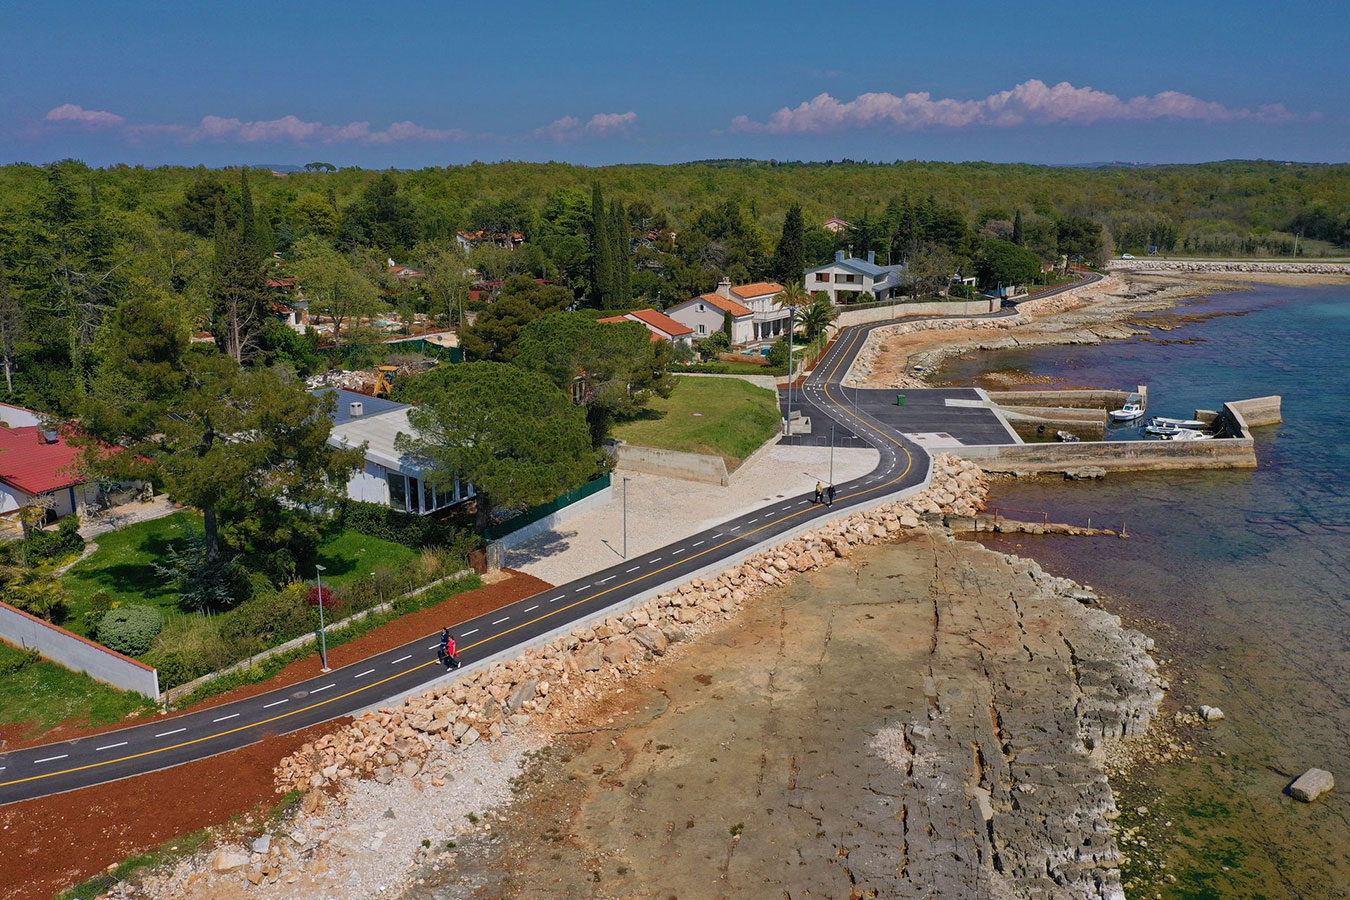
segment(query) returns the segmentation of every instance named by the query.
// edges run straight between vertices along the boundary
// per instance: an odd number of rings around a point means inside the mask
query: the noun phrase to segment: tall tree
[[[1025,238],[1023,226],[1022,214],[1019,208],[1015,214],[1013,221],[1012,236],[1012,242],[1020,246],[1025,246]]]
[[[614,200],[610,207],[609,228],[610,256],[612,264],[612,295],[608,300],[605,308],[626,308],[631,300],[632,252],[628,221],[622,203]]]
[[[326,316],[334,322],[334,343],[341,344],[344,338],[344,326],[349,334],[362,318],[374,315],[382,305],[378,291],[373,282],[352,264],[351,255],[334,250],[331,245],[315,234],[298,241],[295,248],[296,260],[292,269],[300,284],[311,299],[311,312]]]
[[[782,230],[771,264],[771,276],[784,285],[802,280],[806,266],[805,259],[804,226],[801,205],[795,203],[787,210]]]
[[[136,294],[119,304],[100,335],[100,364],[94,386],[81,411],[85,463],[98,474],[119,480],[142,479],[161,483],[172,498],[201,510],[204,520],[206,561],[214,564],[222,554],[224,529],[233,535],[235,546],[289,543],[299,534],[311,542],[318,538],[312,511],[332,508],[344,494],[348,474],[361,463],[361,451],[330,448],[332,395],[313,396],[302,385],[268,368],[245,369],[228,356],[213,349],[190,348],[187,330],[171,299]],[[124,452],[107,452],[109,444]]]
[[[568,396],[541,374],[497,362],[477,362],[439,368],[421,378],[422,403],[408,415],[417,435],[400,434],[396,440],[397,450],[425,457],[430,463],[428,478],[439,487],[450,487],[456,478],[472,483],[475,487],[477,526],[486,527],[495,508],[523,508],[547,502],[584,484],[595,473],[601,462],[592,447],[584,413]]]
[[[230,222],[223,208],[217,209],[211,288],[211,332],[220,348],[238,363],[251,359],[257,348],[257,341],[268,315],[268,300],[262,254],[258,239],[246,168],[241,171],[241,211],[237,222]]]
[[[603,308],[613,308],[615,265],[613,255],[612,231],[600,187],[597,181],[592,190],[590,239],[591,249],[591,282],[596,306]]]
[[[13,382],[16,348],[24,329],[24,319],[23,310],[18,298],[10,283],[3,259],[0,259],[0,365],[3,369],[7,393],[12,394],[14,390]]]
[[[601,323],[580,315],[561,313],[544,316],[525,325],[521,331],[516,365],[545,375],[559,388],[568,392],[585,408],[593,446],[600,447],[615,418],[633,416],[655,396],[668,397],[676,382],[668,371],[673,351],[668,341],[653,342],[647,329],[638,322]]]

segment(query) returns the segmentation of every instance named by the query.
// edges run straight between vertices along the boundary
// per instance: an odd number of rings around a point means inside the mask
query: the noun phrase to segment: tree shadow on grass
[[[633,415],[620,419],[615,420],[616,424],[623,424],[635,422],[658,421],[665,418],[669,413],[665,410],[660,410],[647,407],[643,407],[636,411]]]

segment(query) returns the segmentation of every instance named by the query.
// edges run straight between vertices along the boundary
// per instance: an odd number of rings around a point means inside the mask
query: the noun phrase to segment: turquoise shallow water
[[[1194,747],[1194,760],[1155,766],[1115,781],[1128,826],[1140,826],[1149,846],[1133,848],[1127,875],[1133,882],[1132,897],[1350,897],[1350,476],[1350,288],[1260,287],[1197,299],[1175,312],[1200,317],[1165,333],[1092,347],[1057,347],[990,353],[951,362],[942,375],[964,384],[986,371],[1014,369],[1063,379],[1065,384],[1128,388],[1148,383],[1152,414],[1184,416],[1231,399],[1282,394],[1284,425],[1258,431],[1258,470],[1242,472],[1113,475],[1102,483],[1013,483],[997,487],[994,501],[1007,506],[1046,511],[1062,521],[1126,525],[1131,539],[1001,538],[994,546],[1037,557],[1050,568],[1099,588],[1111,608],[1155,637],[1172,685],[1164,711],[1209,704],[1222,707],[1228,717],[1216,727],[1180,729]],[[1328,769],[1341,781],[1338,790],[1309,807],[1282,794],[1290,779],[1312,765]]]

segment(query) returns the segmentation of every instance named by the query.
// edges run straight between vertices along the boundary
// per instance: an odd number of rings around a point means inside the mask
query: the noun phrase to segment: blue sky
[[[1345,58],[1350,19],[1339,2],[1307,2],[947,3],[532,2],[496,3],[30,3],[0,2],[0,161],[43,162],[72,155],[93,163],[330,163],[409,167],[505,159],[562,160],[582,163],[667,162],[713,157],[989,160],[1059,163],[1111,160],[1185,162],[1238,157],[1350,162],[1350,88]]]

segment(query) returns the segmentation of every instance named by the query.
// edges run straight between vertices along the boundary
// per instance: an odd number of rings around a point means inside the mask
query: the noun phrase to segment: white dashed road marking
[[[358,679],[370,674],[371,674],[376,670],[370,669],[357,674],[354,678]]]
[[[626,570],[626,574],[631,573],[638,570],[641,566],[635,566]]]
[[[41,763],[50,762],[62,759],[67,758],[69,754],[63,754],[61,755],[34,760],[34,764]]]
[[[614,579],[616,576],[612,575],[598,581],[597,584],[603,584]]]
[[[491,624],[495,626],[504,622],[508,621],[510,617],[505,617],[498,620],[493,621]]]
[[[95,751],[103,751],[113,749],[124,746],[126,746],[128,742],[124,741],[119,743],[97,747]]]
[[[702,545],[706,542],[705,541],[701,540],[692,545],[693,547],[697,547]]]
[[[288,699],[284,698],[267,704],[264,704],[262,708],[266,709],[272,707],[283,704],[288,702]]]
[[[479,629],[475,629],[461,633],[461,637],[466,637],[473,634],[477,633]]]
[[[404,656],[390,662],[390,664],[397,664],[412,658],[411,655],[406,655]]]
[[[336,683],[330,683],[330,684],[320,687],[314,689],[309,693],[316,693],[334,687]]]
[[[539,608],[537,605],[528,608],[523,611],[524,613],[528,613],[535,610]]]
[[[173,730],[167,732],[156,734],[155,737],[159,738],[169,736],[175,734],[181,733],[186,731],[186,727]]]
[[[214,722],[219,722],[238,717],[240,713],[234,713],[221,717],[211,720]]]

